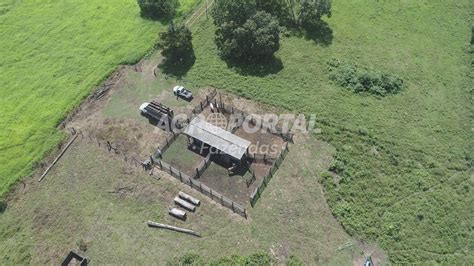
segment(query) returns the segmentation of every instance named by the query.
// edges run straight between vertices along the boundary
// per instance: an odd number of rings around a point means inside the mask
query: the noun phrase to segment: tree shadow
[[[284,67],[281,59],[273,56],[273,57],[264,60],[258,59],[252,61],[248,60],[242,61],[241,60],[229,59],[226,60],[227,66],[235,71],[241,75],[245,76],[249,76],[264,77],[271,74],[276,74],[280,72]]]
[[[196,60],[194,52],[194,50],[191,54],[183,58],[181,61],[177,62],[172,62],[172,61],[165,58],[162,63],[158,65],[158,67],[164,74],[175,77],[175,78],[180,79],[187,74],[187,72],[191,69],[194,64]]]
[[[333,38],[333,31],[329,26],[329,24],[325,21],[321,20],[319,23],[311,25],[304,27],[304,35],[306,39],[308,39],[312,40],[317,44],[324,46],[328,46],[332,44]]]

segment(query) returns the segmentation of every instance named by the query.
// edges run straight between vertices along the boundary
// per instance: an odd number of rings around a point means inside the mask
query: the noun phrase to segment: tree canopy
[[[319,24],[323,15],[331,16],[331,0],[301,0],[301,6],[299,14],[298,23],[301,26],[306,27],[310,27]]]
[[[192,41],[192,34],[190,30],[184,25],[174,25],[172,22],[166,31],[161,33],[159,40],[156,45],[156,48],[162,49],[162,54],[166,59],[167,63],[176,64],[174,65],[180,64],[184,62],[189,58],[194,56]]]
[[[157,20],[169,19],[176,15],[176,10],[179,5],[178,0],[137,0],[138,4],[140,8],[140,13],[142,17]]]
[[[264,59],[271,58],[275,52],[279,49],[279,23],[273,16],[264,11],[258,11],[255,0],[244,0],[240,1],[226,0],[217,0],[212,11],[212,17],[217,28],[216,32],[215,41],[222,57],[228,59],[232,59],[240,61],[249,61],[255,59]]]

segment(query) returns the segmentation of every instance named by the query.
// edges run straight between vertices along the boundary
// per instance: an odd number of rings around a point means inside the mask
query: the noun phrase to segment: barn
[[[190,122],[183,132],[188,138],[188,142],[190,145],[194,145],[201,148],[202,147],[206,148],[220,155],[219,159],[225,162],[235,164],[241,164],[247,156],[249,147],[251,142],[229,132],[219,127],[212,125],[199,117],[195,117]]]

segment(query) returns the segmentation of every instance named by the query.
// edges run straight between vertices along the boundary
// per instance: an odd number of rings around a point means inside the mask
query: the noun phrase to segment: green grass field
[[[273,68],[256,70],[252,68],[233,70],[218,58],[213,39],[214,28],[211,21],[203,21],[193,29],[196,63],[182,80],[189,86],[210,85],[295,112],[313,113],[318,116],[323,133],[314,137],[330,142],[337,150],[336,157],[344,166],[340,173],[342,181],[337,184],[331,179],[321,181],[325,187],[327,199],[335,215],[350,234],[378,241],[388,252],[391,260],[398,263],[431,262],[442,263],[472,261],[472,224],[473,186],[472,157],[472,78],[471,57],[469,53],[472,1],[366,1],[333,1],[333,17],[327,20],[332,31],[332,36],[326,36],[326,44],[317,43],[313,40],[295,36],[284,38]],[[337,58],[400,76],[405,80],[406,88],[401,93],[383,98],[354,94],[329,81],[326,61]]]
[[[92,89],[121,63],[132,63],[138,61],[151,47],[157,36],[160,24],[139,18],[139,9],[135,0],[128,0],[118,3],[114,1],[50,1],[46,2],[9,0],[0,4],[0,39],[0,49],[2,53],[0,60],[0,105],[2,109],[0,116],[2,127],[0,134],[0,196],[5,194],[10,186],[20,177],[30,174],[35,164],[64,137],[55,127],[67,113],[83,99]],[[196,0],[182,0],[178,14],[183,15],[191,11]]]
[[[247,255],[259,250],[270,252],[269,247],[288,246],[282,253],[295,254],[307,263],[333,263],[337,265],[350,263],[352,253],[336,253],[336,248],[351,240],[326,212],[324,200],[328,202],[333,214],[349,234],[381,245],[393,263],[460,264],[473,262],[473,184],[472,89],[473,79],[469,43],[471,36],[472,1],[421,1],[333,0],[333,17],[326,20],[332,30],[323,43],[297,36],[284,37],[272,68],[231,70],[218,56],[213,40],[214,25],[203,17],[193,28],[196,62],[180,83],[192,88],[213,86],[281,108],[283,112],[315,113],[323,134],[314,135],[310,143],[292,149],[282,167],[250,214],[250,224],[232,222],[231,218],[213,219],[224,215],[212,208],[206,209],[203,220],[191,220],[193,226],[207,232],[209,241],[199,242],[162,233],[150,236],[147,228],[135,227],[149,217],[162,218],[167,198],[153,199],[156,209],[147,208],[149,195],[172,195],[179,187],[169,184],[156,188],[147,183],[139,185],[145,192],[132,193],[132,198],[117,199],[99,188],[107,187],[112,190],[127,183],[128,174],[98,152],[88,150],[104,164],[81,157],[83,147],[65,156],[43,187],[28,190],[28,196],[12,202],[0,217],[0,258],[11,263],[51,263],[76,246],[81,237],[91,242],[88,253],[95,261],[106,263],[118,258],[124,261],[133,252],[135,262],[146,262],[158,254],[170,257],[201,251],[206,259],[233,253]],[[10,52],[0,58],[1,106],[0,120],[5,129],[0,132],[0,190],[2,195],[20,176],[29,174],[34,164],[63,137],[53,128],[68,111],[121,62],[134,62],[149,49],[160,26],[140,19],[133,0],[119,7],[112,2],[97,1],[84,3],[62,2],[51,4],[11,1],[0,4],[1,50]],[[406,87],[401,93],[383,98],[354,94],[330,81],[326,61],[336,58],[397,75],[405,80]],[[110,115],[132,112],[112,105],[125,104],[126,92],[113,98],[104,112]],[[329,167],[322,162],[332,153],[339,166],[337,179],[319,173]],[[316,145],[327,141],[332,147]],[[143,86],[145,94],[154,88]],[[311,200],[319,203],[307,209]],[[67,234],[69,228],[78,230]],[[85,182],[76,181],[81,176]]]

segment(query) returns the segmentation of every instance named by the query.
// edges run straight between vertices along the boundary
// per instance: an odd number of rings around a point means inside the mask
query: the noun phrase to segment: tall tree
[[[162,55],[166,58],[166,62],[172,64],[177,65],[181,64],[194,56],[192,41],[192,34],[190,30],[186,26],[182,25],[175,26],[172,22],[166,31],[161,33],[159,40],[156,45],[157,49],[162,49]]]
[[[298,22],[302,27],[309,26],[314,26],[319,24],[323,15],[331,16],[331,0],[301,0],[301,6],[299,14]]]
[[[263,11],[257,11],[256,0],[243,0],[239,1],[229,0],[217,0],[212,11],[212,17],[217,28],[216,30],[215,41],[220,53],[223,58],[241,61],[248,61],[256,59],[270,58],[279,48],[279,25],[277,20],[269,14]]]
[[[238,26],[242,26],[247,20],[251,16],[256,13],[256,4],[255,0],[241,0],[237,1],[233,0],[216,0],[214,4],[212,9],[211,14],[214,20],[214,24],[219,27],[224,24],[229,24],[234,27]]]
[[[165,19],[169,19],[176,15],[176,10],[179,5],[178,0],[137,0],[138,4],[140,8],[140,13],[142,17],[157,20]]]
[[[266,12],[262,11],[259,11],[248,19],[242,28],[242,32],[245,37],[246,46],[244,50],[246,53],[243,57],[254,59],[263,59],[270,58],[275,52],[279,50],[280,45],[279,40],[279,23],[273,16]]]
[[[292,19],[289,4],[290,2],[287,0],[256,0],[256,6],[258,10],[264,11],[270,14],[278,19],[282,25],[286,25],[292,21]]]

